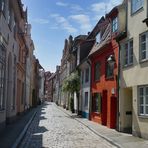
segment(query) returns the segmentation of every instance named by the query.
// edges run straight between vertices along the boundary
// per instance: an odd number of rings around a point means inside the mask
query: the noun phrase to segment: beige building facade
[[[125,132],[129,132],[136,136],[142,137],[148,139],[148,27],[145,22],[148,17],[148,1],[146,0],[129,0],[124,2],[128,3],[127,4],[127,36],[120,43],[120,81],[119,98],[120,96],[119,103],[119,130]]]

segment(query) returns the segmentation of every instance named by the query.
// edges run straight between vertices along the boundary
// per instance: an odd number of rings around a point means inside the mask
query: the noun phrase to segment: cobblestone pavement
[[[113,148],[116,147],[112,145],[108,142],[100,137],[96,135],[86,127],[60,110],[56,107],[56,105],[52,103],[47,103],[49,104],[44,105],[41,110],[37,113],[28,130],[19,147],[22,148]]]

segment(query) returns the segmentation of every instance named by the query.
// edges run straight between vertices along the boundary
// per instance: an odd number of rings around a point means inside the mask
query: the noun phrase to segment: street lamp
[[[115,62],[116,62],[115,59],[114,55],[110,55],[107,60],[108,64],[112,67],[114,68]]]
[[[111,72],[113,75],[114,77],[114,67],[116,62],[115,59],[114,55],[110,55],[107,60],[108,63],[110,67],[110,70],[113,72]],[[111,93],[113,95],[115,95],[115,88],[112,88]]]

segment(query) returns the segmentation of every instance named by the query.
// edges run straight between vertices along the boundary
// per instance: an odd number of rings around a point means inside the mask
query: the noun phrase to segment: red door
[[[111,102],[110,113],[111,117],[110,118],[110,128],[114,128],[115,130],[116,126],[116,122],[117,110],[117,98],[114,96],[111,97]]]
[[[107,124],[107,90],[103,90],[102,95],[102,124],[106,126]]]

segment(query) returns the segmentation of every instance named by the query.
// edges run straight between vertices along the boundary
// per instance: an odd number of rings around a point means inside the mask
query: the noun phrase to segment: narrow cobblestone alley
[[[60,110],[59,110],[55,104],[51,103],[47,103],[45,104],[44,104],[40,111],[38,111],[27,132],[19,147],[22,148],[38,148],[42,147],[57,148],[111,148],[116,147],[111,145],[111,144],[100,137],[96,135],[86,127]]]

